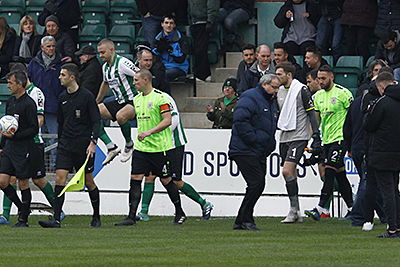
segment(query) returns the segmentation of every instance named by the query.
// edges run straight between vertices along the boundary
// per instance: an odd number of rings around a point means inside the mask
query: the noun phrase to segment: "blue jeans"
[[[186,76],[186,73],[182,70],[176,67],[173,68],[167,69],[166,68],[165,74],[166,72],[166,77],[169,83],[173,81],[177,78],[182,76]]]
[[[330,47],[332,48],[332,53],[335,63],[342,54],[342,49],[341,44],[343,33],[341,22],[340,18],[335,19],[331,19],[323,16],[320,19],[317,26],[317,30],[316,45],[321,48],[323,55],[327,55]]]
[[[144,35],[145,39],[149,42],[151,47],[154,48],[155,42],[155,37],[160,31],[161,33],[162,28],[161,26],[162,18],[153,16],[149,16],[151,17],[143,17],[142,19],[142,23]]]
[[[57,114],[51,113],[45,113],[45,122],[42,128],[42,132],[44,133],[53,134],[58,134],[58,127]],[[50,151],[50,166],[53,167],[55,166],[56,160],[57,149],[53,149],[51,150]],[[48,145],[54,144],[57,140],[55,138],[52,138],[48,139]]]
[[[233,43],[235,40],[237,33],[237,29],[239,24],[242,23],[247,22],[250,18],[249,14],[245,10],[241,8],[233,10],[234,11],[229,11],[223,8],[219,9],[218,17],[217,21],[224,26],[225,31],[226,29],[225,37],[225,41],[228,43]]]
[[[394,75],[394,79],[399,82],[400,82],[400,68],[395,68],[393,71]]]

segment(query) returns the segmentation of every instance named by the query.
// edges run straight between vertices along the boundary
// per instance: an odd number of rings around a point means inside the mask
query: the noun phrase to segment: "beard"
[[[332,80],[329,80],[329,81],[326,85],[322,87],[322,89],[327,90],[329,90],[330,89],[332,84]]]

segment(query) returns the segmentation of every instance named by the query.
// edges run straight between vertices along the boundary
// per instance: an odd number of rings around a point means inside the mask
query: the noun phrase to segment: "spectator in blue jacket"
[[[278,77],[274,74],[267,74],[262,76],[259,83],[256,88],[248,90],[242,94],[234,112],[233,119],[232,134],[229,146],[229,158],[235,161],[247,185],[246,193],[241,205],[233,227],[234,230],[259,230],[255,223],[253,216],[254,207],[265,187],[266,164],[266,158],[274,151],[276,143],[275,138],[275,134],[278,115],[278,108],[274,97],[280,87],[281,83]]]
[[[181,76],[185,76],[188,72],[189,68],[188,56],[189,52],[189,48],[188,43],[184,35],[182,35],[180,31],[176,30],[176,19],[172,16],[164,16],[161,25],[163,29],[155,38],[156,46],[153,50],[155,54],[160,56],[164,65],[166,69],[166,77],[169,82]]]
[[[28,66],[28,75],[31,82],[41,89],[45,96],[45,116],[44,131],[51,134],[57,134],[58,130],[57,116],[58,104],[58,96],[64,89],[60,83],[59,79],[60,71],[62,65],[61,56],[56,50],[56,41],[54,37],[50,36],[46,36],[41,39],[41,50],[31,61]],[[52,152],[52,164],[55,164],[55,149],[53,154]],[[54,140],[50,141],[54,143]]]

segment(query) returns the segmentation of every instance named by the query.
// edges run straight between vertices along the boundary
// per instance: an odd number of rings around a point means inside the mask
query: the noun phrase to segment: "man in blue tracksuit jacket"
[[[242,94],[237,105],[233,115],[233,119],[232,134],[229,146],[229,157],[235,161],[247,184],[246,193],[241,205],[233,227],[234,230],[259,230],[254,222],[253,213],[254,207],[265,187],[266,164],[266,158],[274,151],[276,143],[275,136],[278,114],[278,108],[274,97],[278,90],[281,83],[278,77],[273,74],[267,74],[261,77],[260,82],[257,87],[246,91]]]

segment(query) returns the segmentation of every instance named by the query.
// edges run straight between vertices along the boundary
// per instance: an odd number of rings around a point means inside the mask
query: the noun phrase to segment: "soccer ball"
[[[18,123],[17,119],[13,116],[9,115],[4,115],[0,120],[0,131],[2,131],[9,134],[13,134],[17,131],[18,127]]]

